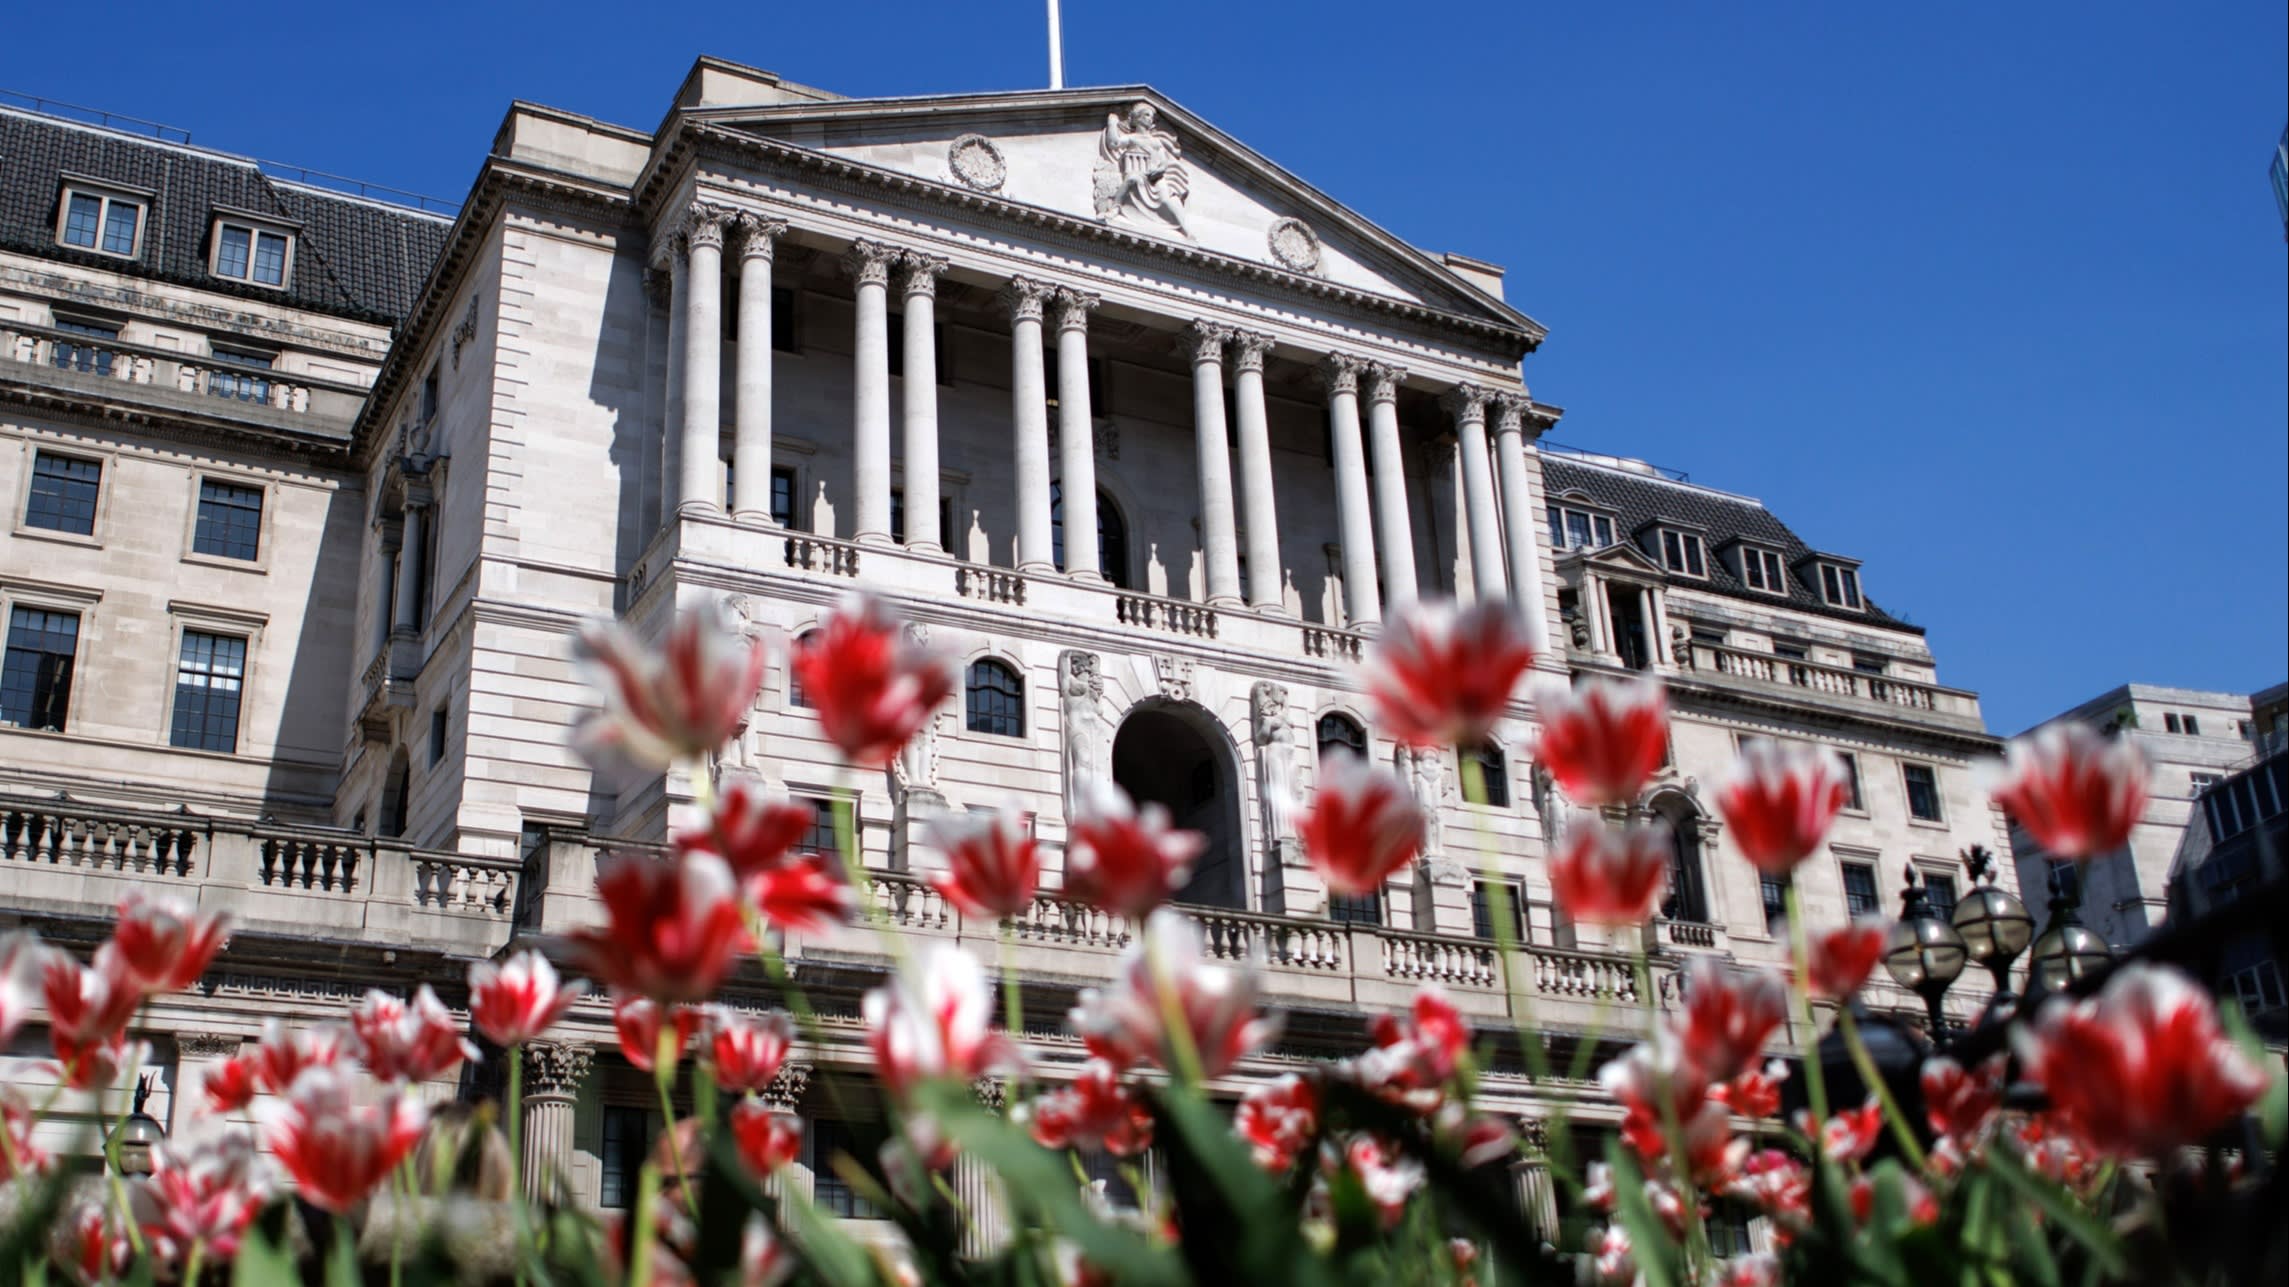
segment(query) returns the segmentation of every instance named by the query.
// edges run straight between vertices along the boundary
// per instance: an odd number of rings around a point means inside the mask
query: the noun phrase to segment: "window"
[[[1853,861],[1841,864],[1847,915],[1856,918],[1878,912],[1882,901],[1874,866],[1870,863]]]
[[[71,370],[109,377],[113,372],[114,352],[108,345],[99,345],[58,339],[51,342],[51,364],[58,369]],[[79,321],[60,317],[54,321],[54,329],[65,334],[106,341],[117,341],[121,335],[119,327],[103,323]]]
[[[788,704],[792,707],[808,708],[810,705],[804,692],[799,672],[790,662],[787,668],[786,675]],[[817,630],[805,632],[797,637],[795,644],[795,651],[800,651],[815,642]]]
[[[77,614],[18,605],[12,611],[6,644],[4,666],[0,666],[0,722],[20,728],[62,731],[66,726],[79,619]]]
[[[2165,732],[2172,734],[2178,734],[2182,732],[2181,722],[2178,714],[2174,712],[2168,712],[2164,714]]]
[[[905,501],[903,488],[895,487],[891,490],[889,527],[891,539],[894,543],[905,544]]]
[[[1905,764],[1903,771],[1911,817],[1918,821],[1937,822],[1943,821],[1942,807],[1934,769],[1928,765]]]
[[[987,658],[972,663],[968,669],[966,687],[966,729],[971,732],[1013,737],[1025,736],[1024,687],[1022,679],[1012,667],[998,660]]]
[[[1951,920],[1958,900],[1958,890],[1955,878],[1952,874],[1925,872],[1922,876],[1928,905],[1933,913],[1943,920]]]
[[[1139,1197],[1125,1170],[1142,1171],[1144,1158],[1121,1160],[1102,1148],[1078,1154],[1082,1169],[1089,1180],[1101,1185],[1101,1194],[1112,1210],[1132,1212],[1141,1209]]]
[[[1379,891],[1354,895],[1337,894],[1330,897],[1329,914],[1331,921],[1347,924],[1380,925],[1382,921],[1382,901]]]
[[[1317,753],[1322,759],[1334,749],[1347,750],[1362,759],[1366,758],[1367,746],[1365,731],[1358,722],[1341,713],[1330,713],[1320,717],[1316,726]]]
[[[812,852],[833,855],[839,852],[834,816],[834,801],[824,797],[791,797],[791,803],[808,804],[813,810],[812,822],[793,846],[795,852]],[[853,823],[855,828],[856,821],[854,813]]]
[[[772,520],[782,528],[795,528],[796,474],[792,467],[778,466],[771,470],[769,503]]]
[[[1672,529],[1662,529],[1661,534],[1663,564],[1669,571],[1695,577],[1707,577],[1703,539],[1695,534]]]
[[[42,451],[36,453],[24,524],[29,527],[83,535],[93,535],[102,468],[98,460],[56,455]]]
[[[1774,551],[1744,545],[1740,551],[1743,581],[1749,588],[1772,593],[1786,593],[1788,588],[1785,571],[1780,556]]]
[[[795,291],[788,287],[773,287],[770,295],[771,321],[771,347],[776,351],[798,353],[800,348],[796,327]]]
[[[210,355],[219,367],[208,375],[208,393],[213,396],[267,404],[271,394],[271,382],[268,373],[274,368],[273,356],[214,349]]]
[[[648,1148],[649,1120],[647,1111],[639,1107],[608,1106],[603,1109],[599,1202],[600,1207],[624,1209],[634,1204],[640,1170]]]
[[[1547,508],[1547,516],[1554,546],[1559,550],[1580,549],[1603,549],[1615,543],[1614,525],[1610,516],[1594,513],[1574,507],[1553,505]]]
[[[1852,655],[1852,666],[1857,673],[1880,676],[1886,674],[1888,667],[1888,661],[1885,657],[1855,651]]]
[[[1823,598],[1829,605],[1858,611],[1863,605],[1856,570],[1831,563],[1820,563],[1819,567]]]
[[[224,752],[236,750],[246,652],[245,638],[186,630],[183,636],[176,680],[170,742],[177,747]]]
[[[132,258],[138,254],[144,213],[143,203],[122,196],[67,188],[58,240],[62,245],[97,251],[106,254]]]
[[[429,730],[429,763],[433,768],[445,759],[448,748],[449,721],[450,713],[449,707],[441,705],[432,711]]]
[[[1761,875],[1760,880],[1760,895],[1766,932],[1777,939],[1785,934],[1787,925],[1787,894],[1789,879],[1784,876]]]
[[[1131,588],[1126,524],[1119,508],[1103,490],[1097,491],[1097,519],[1100,569],[1110,584],[1123,589]],[[1052,561],[1060,568],[1065,567],[1064,524],[1061,481],[1051,483]]]
[[[2183,717],[2183,729],[2185,734],[2191,736],[2200,736],[2200,728],[2197,716],[2189,713]]]
[[[1474,880],[1472,884],[1471,904],[1475,937],[1491,941],[1505,937],[1514,944],[1525,943],[1525,922],[1522,892],[1518,884],[1506,881],[1498,882]],[[1498,925],[1507,930],[1507,935],[1497,934]]]
[[[1458,763],[1465,765],[1475,763],[1478,767],[1483,798],[1473,801],[1494,808],[1511,808],[1510,788],[1505,755],[1499,747],[1489,742],[1467,749],[1458,749]]]
[[[2050,889],[2056,897],[2066,900],[2069,904],[2079,906],[2081,899],[2079,867],[2072,861],[2054,859],[2049,864],[2048,874]]]
[[[863,1166],[866,1158],[875,1151],[848,1122],[834,1120],[813,1120],[808,1133],[809,1156],[807,1160],[813,1176],[813,1202],[818,1209],[828,1214],[844,1218],[878,1219],[879,1213],[872,1203],[855,1192],[836,1168],[837,1156],[845,1156]]]
[[[1085,365],[1090,410],[1093,418],[1107,414],[1103,390],[1103,361],[1092,357]],[[1044,382],[1047,405],[1052,408],[1058,407],[1061,389],[1059,354],[1053,338],[1045,351]],[[1233,419],[1227,415],[1228,434]]]
[[[216,223],[212,267],[215,276],[271,287],[283,287],[287,278],[292,242],[290,234],[237,221],[223,220]]]
[[[1670,824],[1672,846],[1667,893],[1660,910],[1664,919],[1705,924],[1710,920],[1703,879],[1698,830],[1690,816],[1667,818]]]
[[[1860,768],[1856,754],[1848,752],[1838,752],[1837,757],[1844,769],[1846,788],[1845,808],[1854,812],[1865,812],[1866,808],[1862,792]]]
[[[2230,944],[2220,956],[2218,991],[2238,1000],[2245,1014],[2256,1015],[2282,1007],[2285,1003],[2284,987],[2278,969],[2263,938],[2245,937]]]
[[[2275,756],[2251,770],[2238,775],[2209,792],[2202,800],[2209,819],[2214,843],[2221,843],[2282,812],[2289,793],[2289,758]]]
[[[439,373],[433,366],[424,378],[421,388],[419,410],[419,422],[425,428],[433,423],[437,416],[440,404],[440,392]]]
[[[251,561],[258,555],[263,499],[263,489],[202,478],[193,541],[194,553]]]
[[[905,363],[905,331],[903,313],[891,312],[887,319],[887,352],[889,374],[902,379],[906,374]],[[932,325],[931,334],[933,372],[938,384],[948,384],[943,356],[942,326]],[[1050,400],[1054,405],[1054,389]]]

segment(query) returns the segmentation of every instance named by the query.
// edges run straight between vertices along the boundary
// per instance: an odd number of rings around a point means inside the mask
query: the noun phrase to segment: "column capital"
[[[1190,352],[1194,365],[1221,363],[1223,346],[1234,336],[1233,327],[1204,320],[1195,320],[1187,324],[1183,334],[1183,342]]]
[[[887,244],[870,240],[860,240],[853,243],[842,258],[845,269],[860,286],[872,285],[887,286],[890,269],[902,254],[898,249]]]
[[[773,1111],[795,1112],[806,1093],[814,1073],[813,1065],[804,1062],[788,1061],[782,1064],[778,1072],[757,1092],[758,1098]]]
[[[676,232],[678,239],[689,249],[706,248],[720,250],[723,246],[726,227],[733,217],[732,212],[722,207],[702,202],[696,202],[679,215]]]
[[[999,295],[1009,308],[1014,321],[1041,321],[1045,302],[1055,291],[1047,283],[1024,277],[1013,277],[1005,285]]]
[[[594,1047],[584,1042],[535,1041],[525,1045],[522,1061],[525,1094],[576,1096],[589,1073],[594,1059]]]
[[[1232,336],[1235,371],[1261,373],[1265,354],[1274,342],[1273,337],[1265,333],[1237,329]]]
[[[988,1075],[973,1079],[969,1088],[973,1098],[978,1104],[996,1114],[1001,1113],[1007,1105],[1010,1086],[1006,1078]]]
[[[945,257],[907,250],[899,256],[899,265],[904,270],[903,293],[906,297],[926,296],[934,298],[937,277],[949,269],[951,261]]]
[[[1522,431],[1525,416],[1530,406],[1530,400],[1522,393],[1501,391],[1493,394],[1491,401],[1495,412],[1495,432],[1499,435],[1518,433]]]
[[[1455,418],[1459,424],[1475,421],[1483,422],[1486,407],[1493,395],[1487,387],[1471,384],[1458,384],[1441,395],[1441,403]]]
[[[1094,293],[1068,289],[1058,289],[1052,297],[1057,306],[1057,322],[1059,331],[1086,330],[1088,314],[1101,305],[1101,296]]]
[[[773,257],[776,239],[788,230],[787,220],[741,212],[732,222],[742,260],[762,259],[769,262]]]
[[[202,1032],[178,1032],[172,1037],[179,1056],[191,1059],[213,1059],[233,1056],[240,1050],[246,1039],[239,1035]]]
[[[1332,394],[1356,394],[1358,377],[1366,364],[1359,358],[1344,353],[1329,353],[1321,359],[1318,368],[1323,383]]]
[[[1368,380],[1368,399],[1371,403],[1395,401],[1398,387],[1408,375],[1406,369],[1392,364],[1377,362],[1367,362],[1362,369]]]

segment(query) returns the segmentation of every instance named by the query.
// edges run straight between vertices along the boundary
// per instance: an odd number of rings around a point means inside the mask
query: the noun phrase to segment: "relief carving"
[[[943,707],[932,713],[894,759],[891,768],[894,782],[901,794],[916,789],[936,791],[939,773],[939,725],[943,715]],[[903,628],[906,641],[910,648],[920,651],[929,649],[930,631],[927,623],[907,622]]]
[[[1061,654],[1059,664],[1064,766],[1064,796],[1065,816],[1070,819],[1078,815],[1086,798],[1088,786],[1102,776],[1100,765],[1103,723],[1101,713],[1103,683],[1097,654],[1072,649]]]
[[[1189,194],[1189,175],[1181,159],[1181,146],[1173,132],[1158,125],[1156,108],[1139,101],[1124,115],[1110,114],[1099,142],[1099,160],[1093,172],[1093,192],[1096,214],[1109,222],[1122,222],[1160,232],[1172,231],[1191,240],[1185,207]]]
[[[1258,681],[1251,689],[1252,730],[1258,765],[1258,788],[1267,845],[1275,845],[1293,835],[1293,815],[1297,804],[1296,759],[1293,732],[1288,716],[1286,687],[1269,681]]]
[[[981,134],[969,133],[954,138],[948,149],[948,169],[954,179],[972,190],[990,193],[999,192],[1007,176],[1007,164],[998,148]]]

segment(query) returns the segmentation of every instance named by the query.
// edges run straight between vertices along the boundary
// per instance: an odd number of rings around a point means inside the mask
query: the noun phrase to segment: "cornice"
[[[298,434],[286,430],[255,428],[227,418],[139,403],[132,400],[101,398],[40,384],[14,380],[0,374],[0,401],[37,409],[47,415],[95,429],[126,427],[165,434],[169,442],[244,449],[250,445],[284,451],[316,463],[348,468],[351,463],[351,439],[332,435]]]

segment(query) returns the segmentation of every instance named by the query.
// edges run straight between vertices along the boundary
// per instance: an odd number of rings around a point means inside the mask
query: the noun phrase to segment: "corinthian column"
[[[1222,373],[1222,349],[1233,333],[1230,327],[1203,321],[1193,321],[1186,332],[1193,362],[1196,450],[1208,602],[1222,607],[1242,604]]]
[[[904,341],[903,410],[904,536],[907,546],[935,551],[944,548],[939,519],[940,481],[934,300],[936,279],[950,266],[944,257],[908,252],[900,259],[904,269]]]
[[[1246,534],[1248,601],[1259,611],[1282,612],[1283,568],[1279,543],[1271,453],[1263,387],[1263,361],[1273,337],[1245,330],[1234,335],[1234,396]]]
[[[1357,379],[1362,363],[1348,355],[1332,354],[1323,360],[1321,371],[1329,393],[1330,431],[1348,625],[1355,629],[1379,622],[1380,606],[1369,492],[1357,402]]]
[[[1395,405],[1398,386],[1406,378],[1404,369],[1376,362],[1367,366],[1370,444],[1372,453],[1378,542],[1382,559],[1383,591],[1393,607],[1404,606],[1418,596],[1404,464]]]
[[[890,539],[890,418],[887,313],[887,289],[890,269],[900,252],[882,243],[861,240],[852,245],[844,261],[856,284],[854,355],[854,533],[859,541],[886,542]]]
[[[1096,487],[1094,479],[1094,434],[1088,375],[1087,316],[1101,301],[1096,294],[1061,289],[1057,294],[1058,417],[1065,572],[1088,580],[1101,579]]]
[[[1529,401],[1521,394],[1503,393],[1496,397],[1496,440],[1512,585],[1529,647],[1545,655],[1549,649],[1540,553],[1534,534],[1539,508],[1534,500],[1529,477],[1524,421]]]
[[[1478,386],[1462,385],[1450,391],[1444,400],[1457,421],[1475,590],[1480,601],[1496,602],[1508,597],[1491,461],[1486,438],[1484,420],[1489,391]]]
[[[1012,386],[1017,482],[1017,555],[1020,571],[1043,573],[1054,570],[1051,522],[1050,476],[1046,398],[1041,330],[1044,302],[1051,292],[1045,284],[1025,278],[1011,279],[1003,294],[1012,314]]]
[[[593,1061],[593,1048],[583,1043],[535,1041],[524,1046],[521,1058],[524,1077],[522,1092],[522,1173],[528,1198],[550,1203],[567,1199],[564,1184],[570,1170],[577,1100]]]
[[[720,473],[721,318],[722,252],[728,213],[721,209],[699,204],[689,212],[682,232],[689,260],[684,288],[682,338],[684,350],[683,405],[679,467],[679,510],[686,512],[721,512],[718,497]]]
[[[680,506],[682,479],[684,389],[686,382],[685,309],[689,291],[688,257],[681,236],[671,236],[667,257],[666,341],[667,361],[664,380],[660,475],[662,523],[672,522]]]
[[[786,231],[786,221],[742,213],[735,222],[740,263],[737,303],[738,340],[734,356],[734,437],[731,509],[738,517],[751,521],[771,522],[772,390],[773,342],[771,296],[775,239]]]

